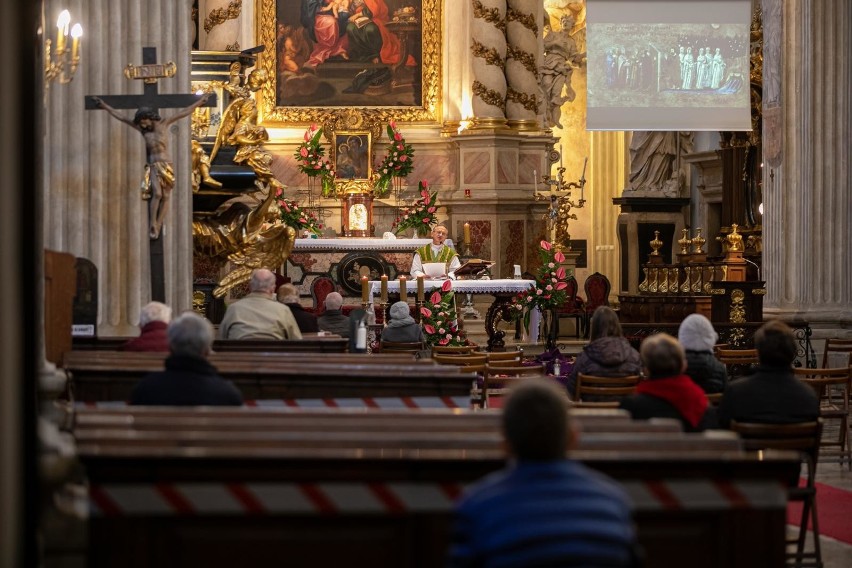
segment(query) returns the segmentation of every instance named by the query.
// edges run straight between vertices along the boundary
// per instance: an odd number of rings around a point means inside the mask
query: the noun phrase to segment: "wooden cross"
[[[198,96],[193,94],[158,94],[157,78],[173,77],[175,70],[174,63],[156,64],[156,47],[143,47],[143,66],[128,65],[125,71],[125,76],[130,79],[140,79],[144,81],[144,91],[142,95],[109,95],[97,97],[89,95],[85,97],[85,109],[90,110],[100,109],[98,98],[115,109],[136,109],[147,106],[157,112],[159,108],[182,108],[187,107],[198,101]],[[150,269],[151,277],[151,298],[155,301],[165,302],[165,285],[163,239],[158,237],[149,240]],[[202,106],[212,107],[216,105],[215,96],[211,96]],[[157,212],[149,208],[149,226]],[[146,163],[150,163],[149,156],[146,156]]]

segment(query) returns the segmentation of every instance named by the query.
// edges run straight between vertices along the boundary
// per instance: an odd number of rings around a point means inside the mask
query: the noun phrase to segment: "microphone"
[[[757,280],[761,280],[761,271],[760,266],[756,263],[744,257],[743,256],[743,260],[748,263],[754,266],[757,270]]]

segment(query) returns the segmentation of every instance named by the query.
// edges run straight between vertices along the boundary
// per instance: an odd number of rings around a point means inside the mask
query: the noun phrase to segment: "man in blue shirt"
[[[510,460],[506,468],[485,478],[469,489],[458,504],[450,556],[450,567],[596,566],[632,566],[636,564],[635,537],[629,501],[623,490],[611,479],[566,457],[566,450],[576,441],[576,434],[570,424],[565,394],[553,384],[543,380],[531,379],[519,385],[507,399],[503,412],[503,431]]]

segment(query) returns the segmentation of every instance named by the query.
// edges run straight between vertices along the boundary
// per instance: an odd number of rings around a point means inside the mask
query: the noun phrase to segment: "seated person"
[[[170,354],[165,361],[165,370],[148,374],[134,387],[129,404],[136,405],[204,406],[239,406],[243,403],[241,394],[231,381],[226,381],[219,376],[215,367],[207,361],[212,345],[214,336],[213,327],[208,320],[192,312],[186,312],[174,320],[168,327],[168,341]]]
[[[703,315],[695,313],[686,317],[680,325],[678,333],[678,339],[685,350],[687,365],[686,374],[707,393],[719,393],[724,391],[727,380],[727,370],[725,365],[715,357],[713,350],[715,345],[718,340],[718,336],[709,320]]]
[[[403,301],[398,301],[392,305],[389,311],[390,320],[388,324],[382,332],[382,341],[403,342],[423,342],[423,334],[420,325],[411,317],[408,303]]]
[[[318,325],[320,330],[339,335],[346,338],[350,338],[350,318],[342,313],[343,297],[337,292],[330,292],[324,300],[325,312],[317,318]]]
[[[289,308],[298,325],[299,329],[301,333],[315,333],[319,331],[317,317],[304,309],[300,302],[297,289],[294,285],[287,283],[280,286],[277,291],[277,300]]]
[[[590,341],[578,355],[572,370],[568,378],[568,390],[569,396],[573,396],[575,391],[577,377],[579,373],[596,376],[609,377],[623,377],[633,375],[639,375],[641,371],[641,364],[639,354],[623,336],[622,329],[616,312],[607,306],[599,306],[593,314],[590,323]]]
[[[773,320],[764,324],[755,334],[754,341],[758,355],[759,363],[754,374],[731,382],[725,390],[717,411],[719,427],[728,428],[731,421],[782,424],[816,420],[819,415],[819,401],[812,387],[801,381],[793,374],[792,365],[797,353],[796,342],[792,329],[781,321]]]
[[[149,352],[167,352],[169,349],[166,331],[171,318],[171,308],[161,302],[150,302],[143,307],[140,312],[140,323],[141,331],[139,336],[128,341],[120,349],[126,351]]]
[[[219,328],[220,338],[241,340],[256,339],[301,339],[302,336],[297,323],[288,307],[275,300],[276,277],[269,269],[257,269],[252,274],[249,285],[250,293],[243,298],[229,305]]]
[[[715,425],[712,412],[708,412],[708,401],[705,392],[685,374],[686,362],[684,350],[675,338],[663,333],[659,333],[644,339],[640,349],[640,354],[646,377],[637,387],[635,395],[626,398],[621,401],[620,407],[628,410],[634,419],[667,418],[674,418],[681,421],[685,431],[702,431],[708,427]]]
[[[455,277],[454,272],[459,268],[460,264],[458,255],[454,249],[445,243],[448,233],[447,227],[438,224],[431,232],[432,242],[417,249],[414,254],[410,273],[413,277],[424,276],[426,275],[423,269],[423,264],[428,263],[449,263],[447,276],[451,278]]]
[[[608,477],[570,458],[570,449],[574,446],[577,434],[568,414],[567,398],[558,386],[545,380],[531,378],[517,385],[506,399],[502,415],[502,429],[509,460],[505,468],[488,476],[468,489],[457,505],[448,566],[454,567],[599,566],[623,567],[636,565],[636,547],[629,500],[622,488]]]

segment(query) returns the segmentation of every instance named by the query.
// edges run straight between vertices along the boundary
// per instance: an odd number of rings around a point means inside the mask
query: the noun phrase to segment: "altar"
[[[387,275],[390,280],[395,280],[400,275],[408,275],[415,250],[431,242],[429,238],[412,239],[352,238],[298,238],[290,255],[285,264],[285,274],[298,289],[301,297],[310,297],[312,288],[317,280],[321,278],[330,279],[335,289],[339,290],[351,304],[353,297],[361,298],[361,277],[366,276],[371,280],[377,280],[383,275]]]
[[[504,339],[505,333],[497,328],[500,321],[510,321],[510,306],[512,298],[519,293],[535,286],[535,280],[517,279],[502,279],[486,280],[452,280],[452,290],[457,294],[465,294],[477,295],[486,294],[494,296],[494,300],[487,310],[485,321],[485,329],[488,336],[488,351],[504,349],[505,345]],[[440,290],[445,280],[424,280],[425,295],[430,295],[435,289]],[[398,296],[400,292],[400,284],[398,280],[389,280],[387,284],[388,296]],[[381,281],[370,281],[370,304],[381,292]],[[409,280],[406,291],[410,297],[416,290],[416,280]]]

